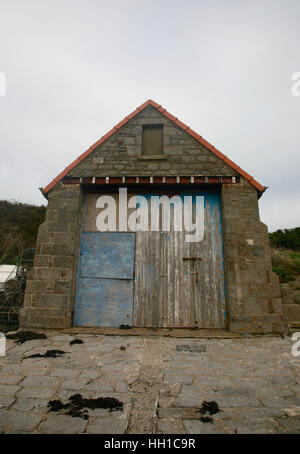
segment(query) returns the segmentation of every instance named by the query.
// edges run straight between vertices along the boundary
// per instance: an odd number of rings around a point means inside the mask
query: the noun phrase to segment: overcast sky
[[[261,219],[273,230],[279,228],[300,226],[300,96],[292,96],[292,74],[300,71],[300,0],[50,0],[0,0],[0,72],[6,75],[6,96],[0,96],[0,198],[38,204],[47,203],[37,188],[45,185],[101,136],[144,101],[150,98],[162,105],[217,147],[269,189],[260,200]]]

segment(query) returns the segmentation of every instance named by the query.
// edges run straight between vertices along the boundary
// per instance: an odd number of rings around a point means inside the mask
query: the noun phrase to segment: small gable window
[[[163,124],[150,124],[148,125],[143,125],[142,138],[142,155],[163,155]]]

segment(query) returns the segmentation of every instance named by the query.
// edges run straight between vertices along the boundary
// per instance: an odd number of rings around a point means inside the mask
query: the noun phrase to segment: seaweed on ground
[[[121,324],[119,327],[119,329],[128,330],[128,329],[132,329],[132,326],[128,325]]]
[[[48,402],[49,411],[59,411],[64,409],[67,410],[66,414],[75,417],[80,417],[84,419],[88,419],[87,407],[88,408],[93,410],[98,408],[107,409],[110,411],[123,411],[123,403],[116,399],[111,397],[100,397],[95,399],[91,399],[83,398],[80,394],[76,394],[69,397],[69,403],[64,404],[59,400],[54,400]]]
[[[201,416],[200,419],[201,422],[206,423],[213,423],[213,418],[212,418],[209,416]]]
[[[82,344],[84,343],[83,340],[79,339],[74,339],[68,343],[71,345],[78,344]]]
[[[47,350],[46,353],[42,354],[38,353],[39,354],[33,354],[29,356],[25,357],[28,358],[54,358],[59,357],[65,354],[66,352],[59,350]]]
[[[43,333],[38,333],[31,331],[17,331],[16,333],[12,334],[6,334],[6,338],[16,340],[17,344],[22,344],[27,341],[39,339],[47,339],[47,336]]]
[[[203,401],[202,406],[199,410],[199,411],[202,415],[206,415],[204,414],[208,413],[211,415],[215,414],[219,412],[220,412],[219,406],[218,406],[217,402],[213,401]]]
[[[209,416],[204,416],[208,413],[210,415],[216,414],[217,413],[221,411],[216,401],[203,401],[202,404],[201,408],[199,408],[198,412],[200,412],[202,416],[199,418],[201,422],[206,423],[212,423],[215,421]]]

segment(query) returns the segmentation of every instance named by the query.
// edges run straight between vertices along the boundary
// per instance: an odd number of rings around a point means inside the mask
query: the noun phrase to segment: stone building
[[[278,279],[272,271],[267,227],[259,220],[258,199],[266,188],[187,126],[155,102],[148,100],[119,123],[73,162],[42,190],[48,202],[45,221],[39,228],[32,274],[27,284],[24,307],[20,315],[20,326],[31,328],[64,328],[72,326],[118,326],[122,325],[154,327],[226,328],[234,332],[263,333],[281,332],[285,330]],[[184,207],[185,200],[189,202],[196,228],[202,221],[198,239],[188,242],[186,237],[192,230],[183,223],[181,231],[175,226],[178,206]],[[156,229],[149,229],[154,212],[147,206],[148,228],[141,228],[141,205],[149,200],[157,202],[158,218]],[[171,202],[169,229],[162,225],[162,196]],[[104,227],[110,216],[113,221],[117,219],[115,229]],[[124,212],[125,197],[131,201]],[[109,204],[116,210],[115,215],[108,210]]]

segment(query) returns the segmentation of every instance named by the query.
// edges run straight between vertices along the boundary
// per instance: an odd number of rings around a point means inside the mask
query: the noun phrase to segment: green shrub
[[[295,276],[294,276],[288,272],[285,268],[276,266],[274,267],[273,265],[273,272],[275,272],[279,277],[280,283],[283,283],[295,280]]]
[[[293,252],[289,254],[289,257],[294,260],[300,260],[300,253]]]
[[[288,282],[296,279],[300,274],[300,254],[298,253],[292,252],[288,250],[284,250],[272,249],[272,264],[273,270],[279,277],[280,283]]]
[[[12,264],[16,264],[17,257],[21,255],[24,249],[36,247],[35,246],[38,228],[43,221],[45,216],[46,207],[10,201],[0,200],[0,263]]]
[[[272,233],[269,233],[270,242],[272,247],[283,248],[284,248],[296,251],[300,251],[300,227],[296,227],[298,228],[288,229],[280,229]]]

